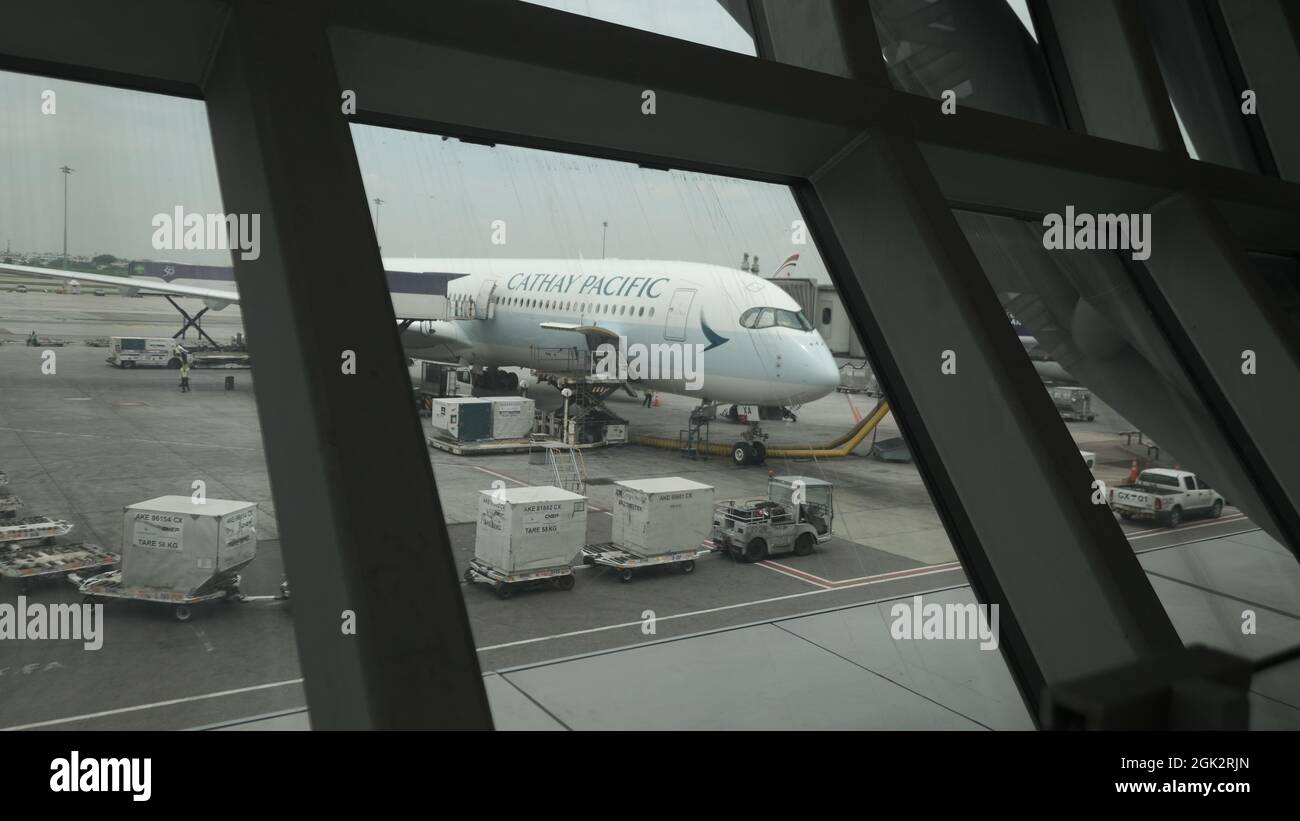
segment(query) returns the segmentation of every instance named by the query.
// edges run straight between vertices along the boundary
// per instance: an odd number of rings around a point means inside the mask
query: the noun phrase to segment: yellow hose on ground
[[[847,456],[871,433],[890,411],[887,400],[881,399],[873,410],[848,432],[819,447],[800,448],[792,447],[767,447],[767,456],[779,458],[835,458]],[[638,444],[665,449],[679,449],[682,444],[679,440],[661,437],[641,436],[636,439]],[[709,443],[698,445],[699,450],[714,456],[731,456],[732,446]]]

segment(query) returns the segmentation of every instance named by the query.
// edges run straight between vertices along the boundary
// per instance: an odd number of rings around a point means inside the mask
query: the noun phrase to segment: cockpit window
[[[808,331],[813,329],[808,320],[803,316],[801,312],[795,312],[784,310],[777,310],[777,323],[781,326],[803,331]]]
[[[750,308],[739,317],[739,324],[744,328],[759,329],[771,327],[785,327],[803,331],[809,331],[813,329],[812,324],[799,312],[785,310],[768,307]]]

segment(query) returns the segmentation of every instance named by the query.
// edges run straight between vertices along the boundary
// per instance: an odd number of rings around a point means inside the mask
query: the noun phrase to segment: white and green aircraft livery
[[[627,380],[645,389],[689,396],[708,402],[771,406],[801,405],[831,393],[839,384],[838,370],[828,347],[790,295],[767,279],[737,269],[694,262],[649,260],[465,259],[388,258],[383,261],[404,346],[412,358],[472,365],[476,369],[529,368],[544,375],[581,379],[615,352]],[[117,287],[122,292],[198,298],[212,311],[240,301],[231,269],[150,262],[140,277],[1,264],[0,270]],[[438,297],[446,295],[446,311]]]

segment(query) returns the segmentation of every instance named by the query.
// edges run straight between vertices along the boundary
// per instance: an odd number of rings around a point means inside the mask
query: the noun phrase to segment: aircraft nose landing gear
[[[758,423],[750,423],[749,430],[743,435],[743,439],[734,444],[732,451],[732,460],[737,466],[756,465],[765,463],[767,453],[767,449],[764,441],[768,435],[763,433]]]

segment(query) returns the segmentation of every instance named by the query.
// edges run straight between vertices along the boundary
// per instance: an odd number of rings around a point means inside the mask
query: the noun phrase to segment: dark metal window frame
[[[1041,489],[1042,508],[1014,546],[989,540],[990,514],[972,507],[974,463],[988,451],[943,452],[944,413],[873,310],[860,248],[844,240],[855,202],[828,184],[842,170],[869,178],[882,155],[903,164],[879,207],[913,222],[935,281],[965,287],[981,275],[951,215],[951,205],[1005,213],[1043,214],[1067,202],[1106,211],[1149,209],[1174,192],[1186,192],[1217,210],[1236,245],[1278,252],[1300,252],[1300,185],[1189,160],[1179,145],[1157,151],[969,109],[945,118],[936,102],[893,90],[885,77],[865,2],[829,0],[853,80],[726,52],[509,0],[437,5],[418,0],[307,3],[232,1],[222,40],[197,94],[183,81],[97,70],[69,61],[0,57],[0,67],[208,100],[224,195],[271,209],[266,242],[281,246],[261,268],[237,262],[241,288],[258,276],[285,282],[278,305],[247,306],[249,318],[269,329],[290,310],[301,342],[320,336],[335,305],[293,305],[302,283],[296,267],[327,259],[303,250],[303,227],[284,219],[291,202],[359,245],[355,284],[365,292],[353,337],[373,346],[373,384],[380,396],[397,397],[410,382],[391,353],[399,350],[391,308],[376,301],[385,285],[353,150],[338,141],[350,121],[752,179],[791,186],[918,458],[918,467],[981,600],[1004,603],[1004,654],[1026,701],[1035,712],[1043,684],[1168,649],[1177,638],[1120,533],[1077,497],[1082,470],[1048,400],[1028,390],[1030,370],[995,304],[971,284],[967,301],[945,302],[995,388],[987,409],[1021,428],[1030,474],[1017,478]],[[285,552],[305,604],[294,616],[313,721],[317,727],[489,726],[486,704],[444,528],[428,529],[428,516],[403,536],[418,540],[433,578],[417,579],[386,562],[370,568],[344,514],[322,544],[304,544],[293,521],[365,487],[374,460],[359,449],[340,448],[320,482],[295,490],[289,462],[268,457],[277,505],[285,517]],[[1036,621],[1061,617],[1028,589],[1033,576],[1005,563],[1038,539],[1042,549],[1095,568],[1072,581],[1080,596],[1106,602],[1114,612],[1079,614],[1118,632],[1093,635],[1067,672]],[[446,627],[428,642],[407,636],[358,636],[340,646],[336,615],[341,595],[369,603],[431,592],[437,600],[419,614],[449,616]],[[271,382],[257,396],[270,453],[304,413],[328,441],[337,411],[301,397],[274,396]],[[393,481],[437,501],[430,468],[401,450],[415,445],[392,433]],[[289,148],[285,126],[319,124],[332,108],[338,125],[295,133],[317,164],[282,170],[257,164]],[[308,347],[289,347],[287,368],[301,367],[307,397],[338,396]],[[311,191],[293,189],[332,157],[347,166],[341,182]],[[1059,100],[1075,128],[1077,105],[1048,49]],[[817,36],[811,32],[760,26],[759,53],[775,38]],[[1161,84],[1149,52],[1132,55],[1150,89]],[[358,114],[346,119],[338,112],[339,92],[346,88],[358,92]],[[651,124],[639,111],[641,89],[656,91],[659,110]],[[1034,19],[1045,42],[1053,30],[1042,3],[1033,3]],[[401,679],[399,660],[434,653]],[[319,575],[348,569],[365,571],[344,581]],[[312,551],[331,551],[332,560],[312,569]],[[1253,432],[1243,423],[1228,434],[1249,439]],[[1151,300],[1168,302],[1175,296],[1153,288]],[[1256,450],[1276,443],[1250,440],[1241,444]],[[330,594],[311,600],[315,580]],[[284,89],[254,88],[281,80]],[[1053,582],[1045,564],[1039,581]]]

